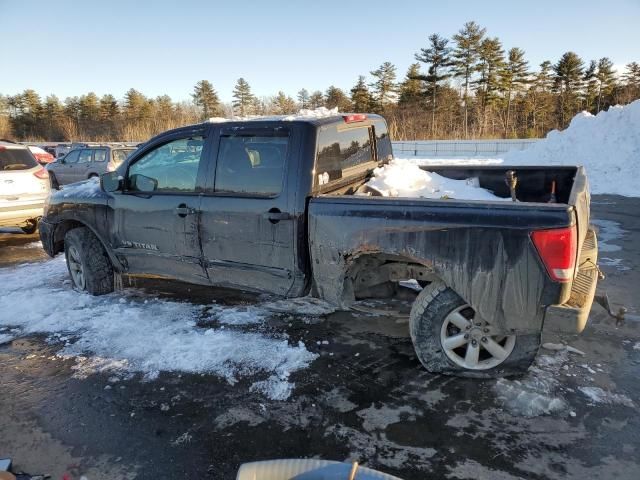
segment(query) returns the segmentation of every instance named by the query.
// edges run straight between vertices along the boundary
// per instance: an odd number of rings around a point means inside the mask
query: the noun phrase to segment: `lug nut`
[[[469,338],[469,334],[465,334],[464,336],[465,337],[463,338],[468,340]]]
[[[474,347],[477,346],[477,342],[474,338],[474,340],[472,340],[472,344]]]
[[[474,325],[478,326],[481,326],[481,322],[478,322]]]
[[[487,337],[482,337],[481,341],[486,343],[487,341]]]
[[[489,331],[489,329],[488,328],[484,328],[483,331],[484,333],[488,333]]]

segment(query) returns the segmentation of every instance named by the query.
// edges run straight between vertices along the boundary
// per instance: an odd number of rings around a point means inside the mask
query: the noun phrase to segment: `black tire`
[[[114,291],[114,273],[112,264],[102,244],[96,236],[87,227],[79,227],[68,231],[65,236],[65,255],[70,276],[75,288],[86,291],[93,295],[104,295]],[[79,265],[82,269],[83,282],[78,282],[77,277],[72,271],[73,265]],[[77,258],[73,260],[72,254],[77,254]]]
[[[26,234],[33,234],[37,231],[38,227],[38,219],[34,219],[30,221],[29,225],[20,228]]]
[[[525,373],[534,360],[540,345],[540,334],[528,335],[518,335],[515,340],[515,345],[510,355],[501,363],[495,367],[483,370],[476,370],[468,369],[453,362],[446,354],[441,342],[441,331],[443,323],[449,314],[466,303],[457,293],[441,282],[435,281],[424,288],[415,300],[410,317],[410,332],[415,351],[420,361],[427,370],[434,373],[474,378],[493,378],[517,375]]]

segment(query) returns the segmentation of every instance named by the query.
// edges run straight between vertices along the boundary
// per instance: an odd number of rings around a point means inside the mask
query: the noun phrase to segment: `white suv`
[[[0,141],[0,227],[19,227],[26,233],[34,233],[37,228],[37,223],[43,212],[44,204],[49,194],[50,187],[47,171],[39,164],[26,146],[7,141]]]

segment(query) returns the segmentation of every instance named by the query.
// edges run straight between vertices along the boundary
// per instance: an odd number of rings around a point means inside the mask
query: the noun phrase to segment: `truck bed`
[[[518,180],[518,202],[407,198],[353,195],[362,182],[310,199],[308,210],[309,245],[315,284],[324,297],[342,305],[352,300],[351,287],[344,279],[355,260],[364,256],[391,259],[404,259],[429,268],[483,316],[494,320],[507,333],[532,333],[541,329],[545,306],[564,303],[569,299],[572,282],[561,284],[551,280],[530,238],[531,231],[578,225],[578,253],[587,235],[589,202],[586,178],[582,167],[512,167],[500,165],[482,167],[429,167],[425,169],[453,179],[477,177],[482,187],[492,190],[497,196],[509,197],[509,190],[504,181],[506,170],[516,169]],[[557,183],[557,203],[548,203],[552,179]]]

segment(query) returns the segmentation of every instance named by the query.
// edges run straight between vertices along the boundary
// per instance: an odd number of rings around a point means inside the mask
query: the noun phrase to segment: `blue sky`
[[[31,87],[43,96],[53,93],[63,98],[93,91],[100,95],[111,92],[120,99],[128,88],[135,88],[150,96],[167,93],[175,100],[187,100],[197,80],[210,79],[223,101],[230,101],[234,82],[242,75],[258,96],[270,95],[282,90],[293,96],[301,88],[325,90],[331,84],[349,90],[360,74],[367,74],[386,60],[397,65],[399,77],[403,77],[417,50],[426,45],[428,35],[435,32],[451,37],[467,20],[474,20],[487,28],[488,35],[500,37],[506,49],[514,46],[523,47],[532,66],[546,59],[554,61],[565,51],[573,50],[587,60],[607,55],[618,65],[640,60],[640,0],[576,1],[469,1],[445,2],[389,0],[339,1],[270,0],[266,1],[124,1],[120,0],[88,1],[54,1],[0,0],[0,57],[4,65],[12,65],[0,75],[0,94],[14,94]]]

